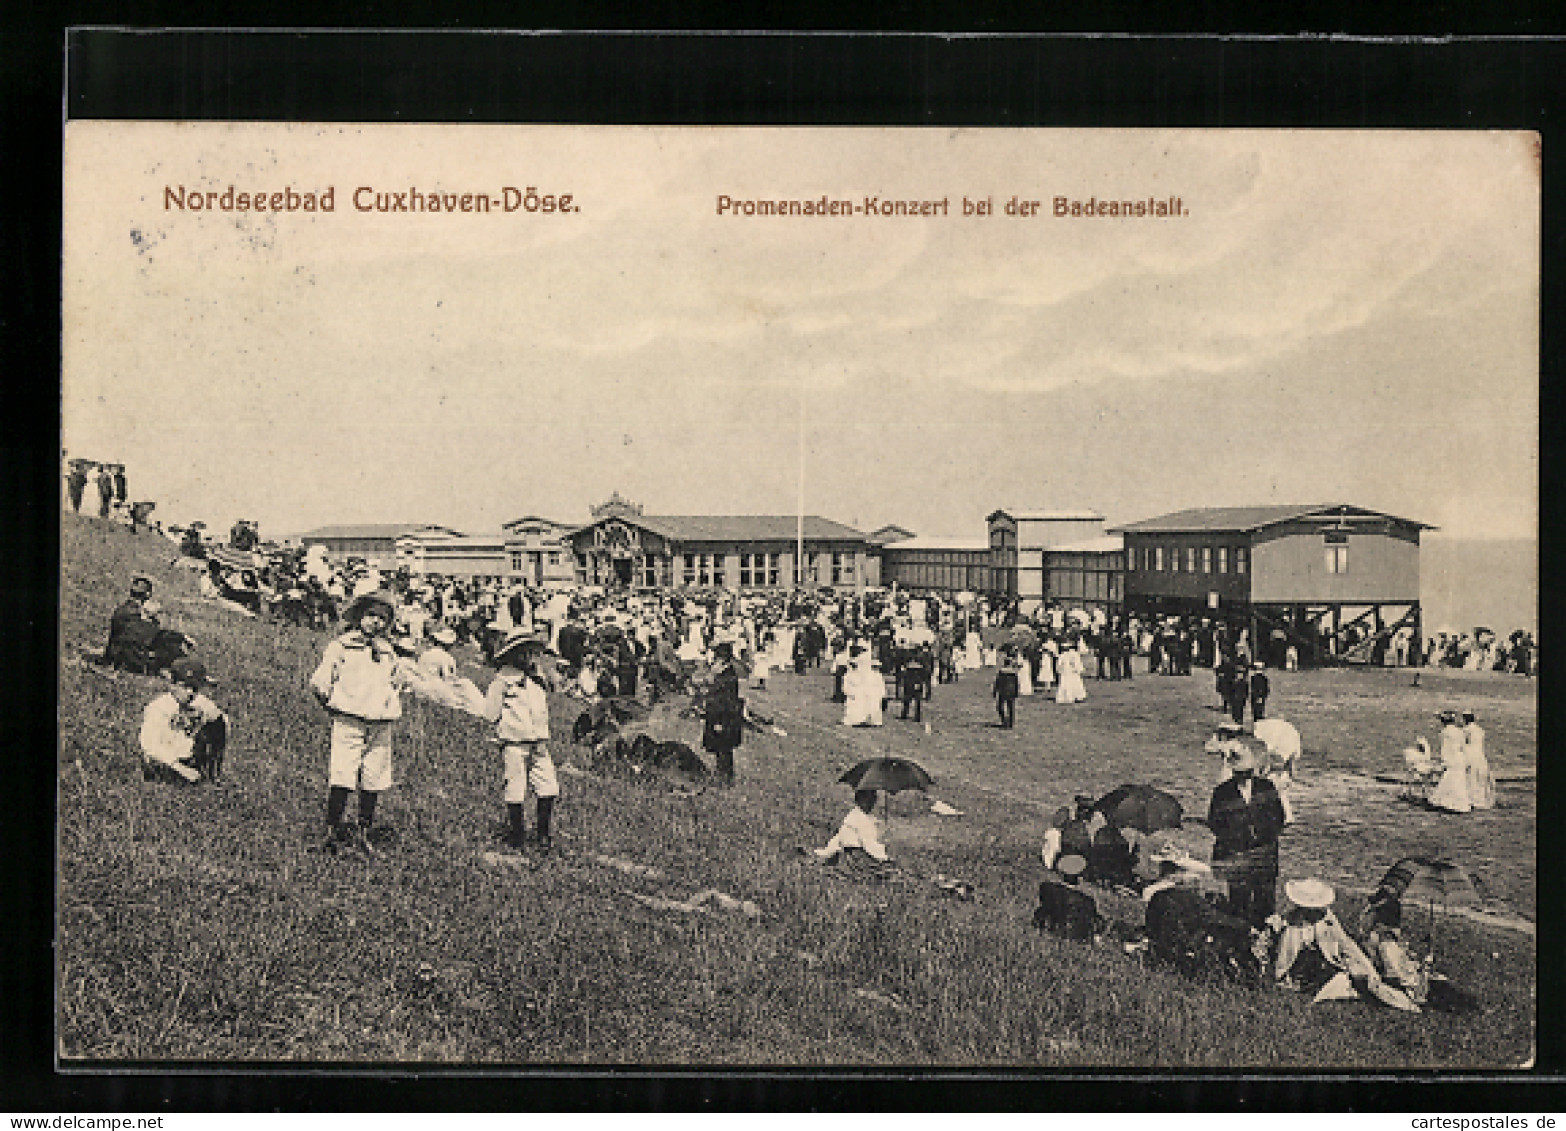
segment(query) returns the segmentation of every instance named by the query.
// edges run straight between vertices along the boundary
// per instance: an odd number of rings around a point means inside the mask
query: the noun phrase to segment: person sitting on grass
[[[1123,830],[1107,822],[1094,834],[1088,856],[1087,879],[1102,886],[1133,889],[1136,885],[1137,848],[1133,846]]]
[[[204,664],[193,658],[180,658],[171,665],[171,683],[168,689],[150,702],[144,711],[140,737],[144,779],[150,781],[170,777],[193,783],[205,777],[215,778],[217,761],[226,745],[228,724],[225,713],[202,692],[210,683]]]
[[[1055,869],[1059,859],[1065,856],[1074,855],[1087,859],[1091,853],[1094,818],[1102,819],[1094,808],[1094,800],[1090,795],[1080,794],[1075,796],[1072,809],[1062,808],[1056,812],[1052,826],[1045,834],[1041,854],[1045,868]]]
[[[1403,992],[1417,1005],[1432,1010],[1446,1012],[1468,1012],[1477,1008],[1478,1003],[1474,996],[1454,986],[1446,976],[1433,970],[1433,956],[1427,952],[1422,960],[1414,955],[1403,931],[1401,898],[1395,891],[1380,887],[1371,897],[1367,911],[1368,930],[1363,947],[1387,984]]]
[[[823,848],[814,850],[815,857],[825,862],[840,863],[859,869],[872,868],[889,863],[889,854],[882,840],[878,821],[873,815],[879,796],[878,791],[873,789],[855,790],[853,806],[843,820],[836,834]]]
[[[1312,878],[1285,883],[1285,894],[1291,906],[1287,916],[1271,915],[1265,924],[1272,938],[1275,980],[1279,987],[1313,994],[1312,1003],[1337,1000],[1356,1000],[1364,995],[1406,1012],[1420,1012],[1420,1008],[1405,991],[1387,983],[1358,944],[1349,936],[1331,910],[1336,894],[1330,885]]]
[[[373,853],[369,838],[379,795],[392,785],[392,733],[395,721],[403,716],[400,692],[407,679],[388,635],[396,610],[388,594],[377,591],[356,596],[343,615],[352,628],[327,645],[321,664],[310,678],[309,687],[331,716],[326,851],[334,852],[353,847],[368,855]],[[358,826],[348,823],[344,816],[349,796],[358,789]]]
[[[1035,927],[1075,941],[1092,942],[1102,923],[1093,897],[1077,885],[1087,869],[1087,861],[1081,855],[1067,854],[1057,861],[1052,875],[1039,884],[1039,905],[1034,914],[1033,920]]]

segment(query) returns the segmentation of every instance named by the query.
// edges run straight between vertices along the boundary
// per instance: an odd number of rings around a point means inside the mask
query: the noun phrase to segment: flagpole
[[[797,575],[796,588],[803,586],[805,580],[804,539],[805,473],[806,437],[806,386],[802,379],[800,384],[799,427],[797,531],[796,552],[796,567]]]

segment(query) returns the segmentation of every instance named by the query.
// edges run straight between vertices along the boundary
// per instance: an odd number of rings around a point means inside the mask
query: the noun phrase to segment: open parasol
[[[1433,932],[1434,908],[1438,902],[1442,907],[1475,905],[1481,901],[1478,883],[1467,870],[1452,861],[1428,857],[1409,857],[1398,861],[1385,873],[1372,897],[1372,902],[1385,897],[1393,897],[1401,902],[1422,901],[1427,904],[1428,920],[1427,933]]]
[[[1133,828],[1149,834],[1165,829],[1179,829],[1183,820],[1183,809],[1179,801],[1166,792],[1147,785],[1125,784],[1112,791],[1094,803],[1094,809],[1103,814],[1108,823],[1118,828]]]
[[[908,789],[926,790],[933,782],[933,778],[915,762],[899,757],[883,756],[862,761],[844,773],[838,781],[858,789],[872,789],[893,793]]]

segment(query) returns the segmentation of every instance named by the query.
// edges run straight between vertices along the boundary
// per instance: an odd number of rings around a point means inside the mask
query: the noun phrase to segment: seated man
[[[201,661],[182,657],[171,666],[171,687],[145,708],[140,735],[144,777],[150,781],[161,772],[169,772],[188,782],[197,782],[204,776],[214,779],[219,775],[227,738],[227,720],[225,714],[201,691],[211,683]]]
[[[1178,882],[1157,885],[1148,900],[1145,921],[1149,959],[1191,977],[1219,976],[1243,982],[1256,978],[1262,959],[1259,947],[1260,936],[1253,933],[1248,923],[1221,910],[1204,890],[1209,883],[1193,870],[1180,869],[1169,877]]]
[[[878,790],[861,788],[854,793],[854,803],[834,837],[823,848],[814,850],[814,855],[823,861],[844,863],[857,867],[872,867],[889,862],[889,854],[882,840],[879,825],[873,815],[878,798]]]
[[[1094,898],[1077,886],[1087,867],[1087,861],[1079,855],[1072,854],[1061,857],[1056,863],[1053,876],[1039,884],[1039,905],[1034,914],[1034,926],[1075,941],[1092,942],[1100,922]]]
[[[117,608],[111,618],[109,636],[101,662],[123,670],[140,674],[156,674],[188,651],[193,642],[182,633],[162,628],[159,621],[160,606],[151,599],[152,581],[144,575],[138,575],[133,581],[129,599]]]
[[[1136,852],[1120,828],[1106,823],[1094,835],[1088,857],[1089,864],[1087,873],[1090,880],[1105,886],[1136,887],[1135,869],[1137,858]]]
[[[1047,868],[1054,868],[1062,856],[1075,855],[1086,859],[1090,856],[1092,844],[1092,828],[1096,817],[1102,820],[1094,809],[1094,799],[1088,795],[1078,794],[1074,799],[1073,808],[1063,808],[1056,812],[1051,828],[1046,831],[1042,851],[1043,862]]]

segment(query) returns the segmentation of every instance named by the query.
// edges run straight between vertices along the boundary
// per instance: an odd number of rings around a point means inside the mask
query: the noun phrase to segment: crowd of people
[[[334,633],[307,685],[329,716],[325,850],[375,854],[377,798],[395,782],[392,748],[406,693],[484,718],[502,755],[505,851],[550,853],[560,785],[551,753],[550,692],[569,694],[584,705],[689,697],[716,782],[733,781],[736,750],[754,719],[745,695],[781,670],[831,677],[829,695],[849,727],[886,726],[888,705],[900,703],[899,719],[921,725],[939,688],[989,668],[999,728],[1015,727],[1017,699],[1043,694],[1066,706],[1086,700],[1089,671],[1099,680],[1134,680],[1133,660],[1146,656],[1145,674],[1188,676],[1195,667],[1211,670],[1226,719],[1205,746],[1223,761],[1204,819],[1214,838],[1208,862],[1114,820],[1084,795],[1061,812],[1045,835],[1037,926],[1073,939],[1104,938],[1108,926],[1090,889],[1096,886],[1142,895],[1146,923],[1122,939],[1127,948],[1180,963],[1219,953],[1234,966],[1268,970],[1277,985],[1311,990],[1318,1000],[1361,996],[1413,1011],[1430,1002],[1433,973],[1401,940],[1399,892],[1380,891],[1353,933],[1333,913],[1335,892],[1314,876],[1283,882],[1286,906],[1279,910],[1279,839],[1298,818],[1290,795],[1302,750],[1298,729],[1268,712],[1269,678],[1244,629],[1201,617],[1136,618],[1044,603],[1025,612],[1010,598],[871,590],[621,592],[586,586],[556,589],[383,570],[365,561],[266,547],[255,523],[241,520],[223,547],[209,544],[196,527],[169,533],[201,575],[202,593],[248,616],[273,615]],[[214,684],[188,636],[162,624],[150,577],[138,575],[111,621],[104,661],[127,670],[167,676],[168,686],[144,711],[141,742],[145,774],[186,783],[218,777],[230,722],[208,693]],[[1434,808],[1461,813],[1495,804],[1481,730],[1472,712],[1444,714],[1439,757],[1423,739],[1408,754]],[[861,789],[837,833],[816,856],[884,868],[893,863],[875,816],[877,791]],[[452,649],[471,644],[494,672],[484,691],[460,673]],[[1443,1003],[1462,1000],[1446,985]]]

